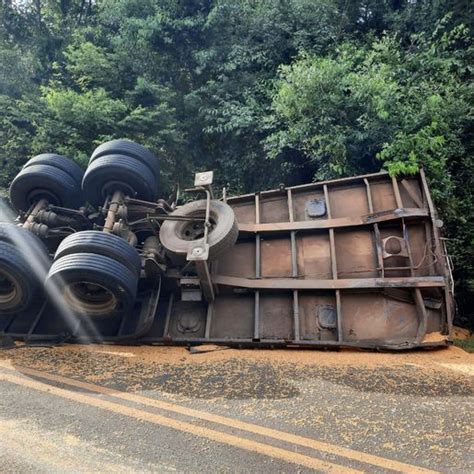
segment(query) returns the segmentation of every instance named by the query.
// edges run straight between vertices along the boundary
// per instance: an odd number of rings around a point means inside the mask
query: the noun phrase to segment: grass
[[[469,338],[471,339],[454,339],[454,345],[461,348],[467,352],[472,353],[474,353],[474,338]]]

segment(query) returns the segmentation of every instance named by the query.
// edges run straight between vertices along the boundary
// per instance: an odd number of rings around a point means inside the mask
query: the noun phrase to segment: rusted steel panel
[[[214,340],[283,341],[288,344],[330,345],[398,348],[442,344],[450,339],[452,297],[449,286],[449,270],[441,248],[435,213],[424,175],[397,180],[384,173],[373,174],[228,198],[227,202],[234,208],[238,220],[240,235],[236,246],[221,259],[211,278],[220,291],[216,299],[210,333]]]

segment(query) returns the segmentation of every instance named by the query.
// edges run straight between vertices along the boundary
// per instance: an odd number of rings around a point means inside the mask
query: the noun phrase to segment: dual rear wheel
[[[45,199],[52,205],[70,208],[76,208],[84,205],[84,197],[81,185],[84,173],[82,169],[72,160],[64,156],[53,154],[41,154],[30,159],[14,179],[11,184],[9,192],[11,203],[17,211],[27,212],[38,200]]]
[[[156,201],[157,195],[159,172],[159,165],[157,157],[146,148],[136,143],[125,140],[113,140],[99,146],[93,153],[83,179],[82,185],[88,201],[95,206],[102,205],[106,197],[116,191],[121,191],[126,195],[147,201]]]
[[[112,317],[118,313],[129,312],[134,306],[141,267],[141,260],[136,250],[120,237],[98,231],[83,231],[68,236],[61,243],[56,252],[54,261],[47,277],[46,287],[60,293],[66,304],[77,314],[84,314],[91,317]]]
[[[86,231],[75,233],[63,240],[56,252],[52,265],[47,251],[40,239],[24,228],[12,224],[0,223],[0,313],[18,313],[34,306],[45,282],[47,291],[53,300],[60,297],[74,313],[95,317],[112,317],[118,313],[131,311],[134,305],[141,268],[141,262],[137,251],[124,240],[117,236],[96,231]]]
[[[114,315],[118,312],[131,310],[135,300],[141,264],[137,251],[123,239],[114,235],[96,231],[86,231],[73,234],[63,240],[58,248],[52,266],[46,250],[37,237],[19,226],[0,227],[0,312],[19,312],[26,308],[33,300],[45,278],[47,287],[53,295],[59,294],[74,312],[97,317]],[[30,159],[13,181],[10,188],[10,199],[17,212],[28,212],[36,202],[42,199],[55,206],[75,209],[88,202],[94,206],[101,206],[107,196],[118,190],[130,196],[149,201],[156,200],[159,171],[158,160],[154,154],[139,144],[126,140],[113,140],[98,147],[93,153],[85,173],[75,162],[64,156],[53,154],[42,154]],[[49,261],[40,275],[31,271],[33,257],[18,243],[28,239],[36,245],[30,248],[41,246],[42,259]]]
[[[75,233],[65,238],[58,247],[51,265],[46,249],[37,237],[19,226],[0,227],[0,311],[21,311],[31,304],[44,278],[49,293],[59,295],[74,312],[98,318],[111,317],[117,313],[131,311],[134,305],[141,269],[141,260],[137,250],[122,238],[112,234],[96,231],[84,231]],[[94,206],[100,206],[114,191],[121,191],[126,195],[148,201],[156,201],[159,175],[158,159],[150,151],[138,144],[125,140],[114,140],[99,146],[93,153],[85,174],[76,163],[62,155],[48,154],[39,155],[28,161],[13,181],[9,191],[12,205],[19,211],[27,212],[37,200],[44,199],[56,206],[75,209],[87,201]],[[192,241],[201,241],[204,235],[205,199],[184,205],[172,214],[187,217],[186,221],[168,220],[163,223],[160,233],[160,241],[170,256],[183,260]],[[232,208],[222,202],[211,201],[208,239],[210,260],[216,259],[235,243],[239,231]],[[42,262],[42,279],[39,273],[30,271],[33,259],[30,252],[24,252],[17,245],[18,239],[9,237],[14,228],[14,235],[21,235],[21,241],[32,243],[31,247]]]
[[[114,235],[96,231],[86,231],[75,233],[64,239],[58,248],[52,265],[47,251],[40,239],[27,230],[12,224],[0,223],[0,313],[19,313],[35,306],[43,290],[43,282],[45,282],[47,293],[55,304],[57,298],[61,298],[74,313],[96,318],[113,316],[120,312],[132,311],[135,301],[141,268],[141,260],[136,250],[124,240]]]
[[[83,205],[87,201],[94,206],[99,206],[103,204],[106,197],[116,191],[123,191],[126,195],[149,201],[156,201],[157,195],[159,172],[159,165],[157,157],[145,147],[133,142],[121,139],[107,142],[95,149],[90,159],[88,167],[85,173],[74,161],[64,156],[55,154],[41,154],[30,159],[14,179],[10,187],[10,200],[17,211],[27,212],[33,204],[41,199],[46,199],[51,205],[74,209]]]

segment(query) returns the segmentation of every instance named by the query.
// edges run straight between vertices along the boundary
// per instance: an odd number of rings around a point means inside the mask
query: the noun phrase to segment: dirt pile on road
[[[395,393],[416,396],[427,396],[470,395],[474,394],[473,380],[466,376],[474,367],[474,356],[454,347],[435,351],[422,351],[406,353],[382,353],[347,351],[329,352],[298,350],[237,350],[231,349],[192,354],[185,348],[144,346],[138,347],[69,345],[55,348],[20,348],[10,351],[0,352],[0,358],[17,367],[29,367],[129,391],[152,390],[188,397],[207,399],[217,398],[238,399],[280,399],[291,398],[298,395],[298,380],[320,380],[348,387],[358,391],[382,393]]]

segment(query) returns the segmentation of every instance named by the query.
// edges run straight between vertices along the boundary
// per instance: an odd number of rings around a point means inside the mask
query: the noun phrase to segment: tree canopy
[[[162,160],[162,193],[166,194],[176,181],[186,186],[196,170],[215,169],[220,184],[229,184],[231,193],[255,191],[284,183],[288,185],[385,169],[394,175],[411,173],[424,166],[445,225],[448,247],[454,261],[456,281],[464,316],[472,315],[474,282],[474,165],[472,161],[472,12],[469,0],[116,0],[0,0],[0,162],[0,186],[6,187],[25,161],[35,153],[60,152],[85,165],[94,147],[107,139],[127,137],[152,149]]]

